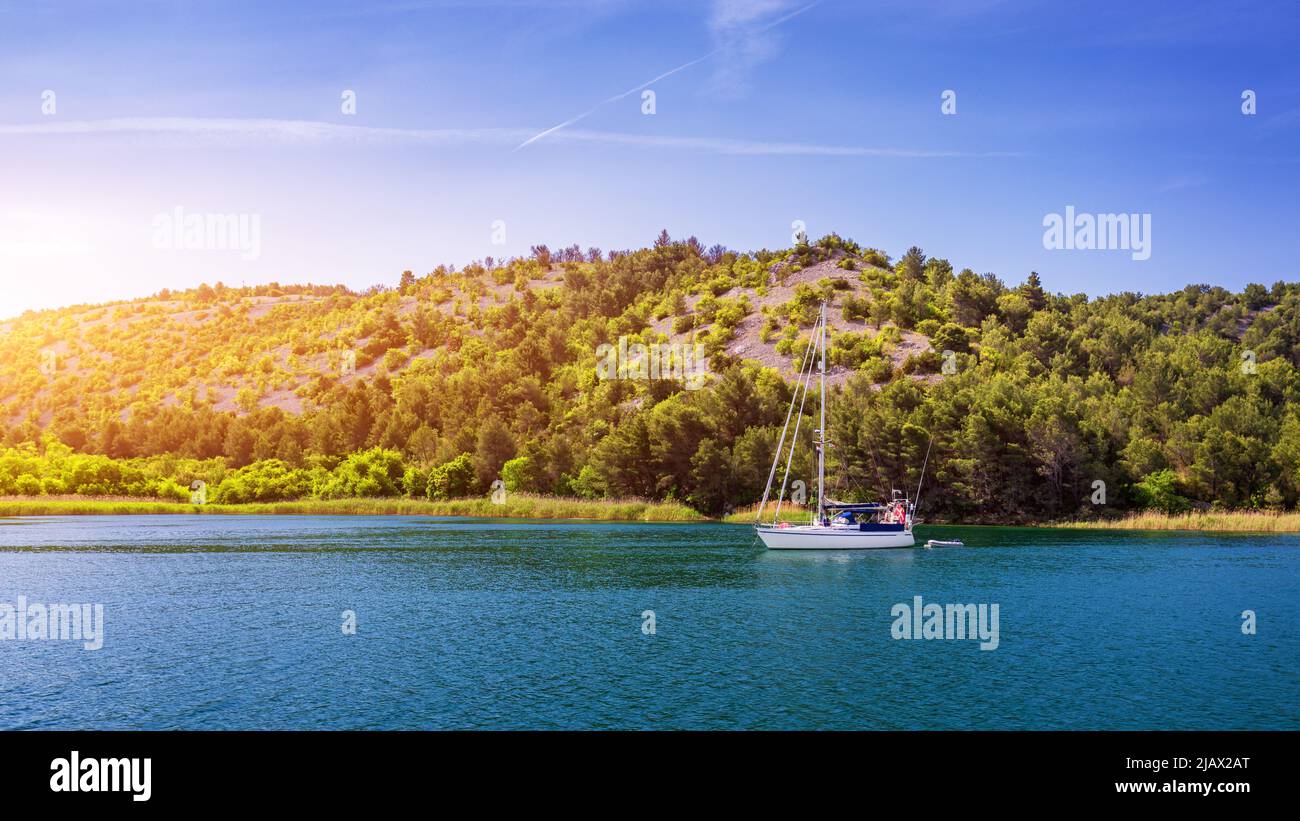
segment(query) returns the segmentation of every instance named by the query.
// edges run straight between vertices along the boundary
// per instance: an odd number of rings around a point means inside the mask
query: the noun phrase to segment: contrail
[[[518,151],[539,140],[586,118],[608,104],[624,98],[677,73],[709,59],[725,49],[720,47],[669,70],[628,90],[605,99],[590,109],[570,119],[536,134],[515,147],[514,151]],[[778,26],[818,5],[822,0],[815,1],[775,20],[757,29],[754,33],[760,33]]]
[[[521,127],[418,129],[358,126],[318,121],[235,118],[144,117],[85,121],[35,122],[0,125],[0,144],[7,137],[56,136],[87,136],[120,137],[130,140],[154,138],[199,140],[209,142],[279,146],[288,145],[380,145],[389,143],[438,146],[457,145],[516,145],[519,139],[536,131],[536,126]],[[631,147],[641,149],[690,150],[716,154],[753,156],[770,155],[891,157],[906,158],[981,158],[1030,156],[1019,152],[995,151],[974,152],[906,147],[882,147],[758,141],[713,137],[632,134],[569,128],[555,138],[561,141]]]

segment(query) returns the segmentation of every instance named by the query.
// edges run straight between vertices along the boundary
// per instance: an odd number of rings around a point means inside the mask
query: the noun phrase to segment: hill
[[[923,511],[930,517],[1004,521],[1105,515],[1135,508],[1293,508],[1300,499],[1300,420],[1294,410],[1300,363],[1300,287],[1250,285],[1240,294],[1199,284],[1158,297],[1128,293],[1099,298],[1046,294],[1034,273],[1016,287],[910,249],[898,260],[835,235],[785,250],[741,253],[662,236],[649,248],[624,252],[536,247],[530,257],[436,270],[358,294],[340,286],[201,287],[127,302],[34,312],[0,323],[0,494],[121,494],[183,498],[197,479],[215,502],[404,495],[435,498],[484,493],[500,478],[509,492],[681,501],[711,514],[760,496],[790,394],[788,384],[822,299],[832,309],[830,470],[844,479],[832,495],[871,497],[916,484],[926,446],[935,436]],[[696,344],[709,368],[700,382],[667,367],[673,356],[690,364]],[[637,368],[638,345],[662,347],[665,367]],[[792,474],[811,482],[810,447],[800,447]]]

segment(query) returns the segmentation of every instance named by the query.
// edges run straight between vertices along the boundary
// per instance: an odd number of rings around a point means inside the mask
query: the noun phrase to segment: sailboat
[[[825,453],[828,443],[826,432],[826,374],[827,306],[823,301],[802,365],[754,525],[757,536],[768,549],[832,549],[837,550],[856,549],[905,548],[915,544],[912,532],[914,505],[902,492],[894,490],[892,499],[886,503],[851,503],[834,501],[825,497]],[[785,493],[803,411],[815,369],[820,374],[820,428],[815,431],[814,441],[817,451],[817,507],[811,522],[802,525],[779,521],[780,509]],[[763,523],[763,514],[768,502],[793,417],[795,425],[771,524]],[[796,402],[799,406],[799,415],[794,414]]]

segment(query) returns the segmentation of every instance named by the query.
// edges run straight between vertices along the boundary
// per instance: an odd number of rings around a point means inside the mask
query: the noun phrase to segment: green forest
[[[909,249],[897,259],[834,234],[781,251],[737,252],[663,234],[648,248],[624,251],[536,246],[530,256],[402,275],[364,292],[320,285],[204,286],[127,302],[32,312],[0,323],[0,496],[122,496],[188,501],[198,487],[216,503],[368,497],[459,498],[504,492],[679,502],[711,516],[755,503],[761,496],[812,324],[823,300],[830,305],[828,493],[836,498],[869,499],[916,488],[927,447],[931,447],[920,512],[931,521],[1035,521],[1099,518],[1136,510],[1294,510],[1300,500],[1300,285],[1250,284],[1240,293],[1200,284],[1166,295],[1050,295],[1032,271],[1018,285]],[[632,364],[616,379],[600,372],[598,350],[621,342],[628,351],[643,345],[701,346],[708,371],[701,385]],[[811,440],[818,409],[809,401],[791,474],[815,487]]]

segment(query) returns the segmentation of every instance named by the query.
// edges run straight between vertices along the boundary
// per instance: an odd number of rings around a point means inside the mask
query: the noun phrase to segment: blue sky
[[[777,0],[674,2],[243,2],[0,2],[0,317],[31,308],[138,296],[206,281],[394,283],[402,270],[525,254],[533,243],[627,248],[649,244],[660,229],[739,249],[786,247],[796,219],[815,237],[833,231],[899,256],[909,245],[1014,283],[1036,269],[1049,289],[1062,292],[1167,291],[1195,281],[1229,286],[1296,278],[1300,246],[1300,6],[1294,3],[1096,3],[1066,12],[1054,2],[808,2]],[[1151,214],[1151,257],[1137,262],[1124,250],[1047,250],[1042,219],[1069,205],[1082,212]],[[236,213],[260,218],[260,253],[158,248],[153,220],[179,206],[188,214]],[[655,114],[642,114],[641,85],[654,81]],[[941,113],[943,91],[956,92],[957,114]],[[1255,91],[1257,114],[1241,113],[1244,89]],[[343,90],[356,92],[356,115],[341,112]],[[492,223],[505,225],[505,245],[492,244]],[[41,111],[46,90],[54,91],[54,113]],[[587,113],[521,148],[520,143]]]

